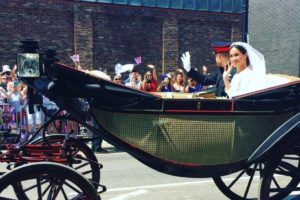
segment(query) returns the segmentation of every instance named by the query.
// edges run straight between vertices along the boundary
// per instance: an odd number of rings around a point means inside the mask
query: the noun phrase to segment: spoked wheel
[[[273,199],[279,200],[289,195],[291,192],[300,190],[300,187],[297,186],[300,180],[300,145],[299,141],[291,145],[282,146],[281,152],[277,152],[273,153],[269,159],[264,172],[264,175],[261,180],[260,191],[260,199],[264,200]]]
[[[46,114],[46,115],[50,117],[50,119],[46,121],[43,125],[42,133],[44,134],[47,132],[51,134],[59,133],[61,134],[65,134],[72,131],[78,134],[80,133],[80,125],[83,125],[68,114],[63,111],[61,112],[65,114],[59,115],[58,113],[53,116]]]
[[[72,154],[69,160],[71,162],[67,164],[86,178],[91,181],[94,186],[97,190],[98,186],[101,186],[103,191],[105,190],[104,186],[99,185],[100,179],[100,170],[102,167],[102,165],[98,163],[98,161],[95,155],[89,147],[82,141],[74,139],[69,139],[68,142],[70,150]],[[60,144],[64,143],[65,135],[50,135],[45,138],[40,138],[36,140],[32,141],[32,144],[40,144],[47,145]]]
[[[13,200],[21,200],[37,199],[42,200],[46,199],[57,200],[68,200],[70,199],[75,200],[79,199],[92,200],[100,200],[100,198],[97,194],[95,189],[91,183],[73,169],[69,167],[55,163],[45,162],[39,162],[41,163],[36,163],[22,166],[15,169],[4,175],[0,179],[0,199]]]
[[[213,177],[213,179],[216,185],[222,193],[232,200],[244,200],[257,199],[257,192],[259,189],[259,178],[261,177],[263,169],[264,169],[264,163],[258,162],[259,163],[255,163],[249,167],[238,172],[232,175],[223,176],[219,177]]]

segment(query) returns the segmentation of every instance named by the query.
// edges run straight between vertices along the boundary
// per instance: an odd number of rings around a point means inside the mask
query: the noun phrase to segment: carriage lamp
[[[37,78],[41,76],[42,75],[41,58],[39,53],[38,52],[39,46],[37,41],[27,39],[20,42],[22,43],[19,47],[19,48],[21,52],[17,54],[17,76],[21,78]]]
[[[42,71],[41,64],[42,66],[41,58],[40,54],[38,52],[39,46],[37,41],[29,39],[28,39],[21,41],[20,47],[19,45],[20,53],[17,53],[17,77],[31,87],[28,87],[28,104],[29,112],[30,114],[34,113],[34,104],[36,104],[35,100],[35,96],[40,96],[39,94],[35,93],[32,87],[34,84],[34,80],[42,75]]]

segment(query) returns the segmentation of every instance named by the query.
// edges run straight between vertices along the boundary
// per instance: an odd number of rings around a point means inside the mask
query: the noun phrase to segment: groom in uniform
[[[182,56],[181,59],[183,63],[183,66],[186,71],[188,76],[195,80],[199,83],[205,86],[210,85],[215,85],[216,87],[216,91],[215,93],[216,97],[224,97],[228,95],[225,92],[225,87],[223,79],[223,73],[228,66],[230,61],[229,56],[230,44],[232,43],[226,42],[213,42],[212,45],[213,50],[217,67],[218,67],[218,69],[209,74],[203,74],[191,68],[190,56],[189,52],[185,52]],[[235,72],[232,72],[232,77],[234,73]]]

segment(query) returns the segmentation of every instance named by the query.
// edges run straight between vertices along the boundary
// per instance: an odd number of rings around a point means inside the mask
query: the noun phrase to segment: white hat
[[[1,74],[5,73],[6,72],[11,72],[11,70],[9,66],[10,65],[4,65],[2,66],[2,70]]]

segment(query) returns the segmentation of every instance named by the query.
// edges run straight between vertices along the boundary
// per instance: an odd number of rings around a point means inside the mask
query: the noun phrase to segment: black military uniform
[[[187,75],[195,80],[199,83],[205,86],[210,85],[215,85],[216,89],[215,95],[218,97],[222,97],[227,96],[226,92],[225,91],[225,87],[223,79],[223,76],[224,68],[219,68],[211,73],[207,75],[200,73],[196,71],[192,68],[187,74]]]
[[[192,68],[191,69],[187,74],[187,75],[195,80],[199,83],[205,86],[210,85],[215,85],[216,89],[215,93],[216,97],[223,97],[227,96],[226,92],[225,91],[225,85],[223,79],[224,68],[222,67],[218,67],[218,69],[209,74],[203,74],[196,71]],[[214,42],[213,44],[212,42],[212,47],[215,54],[218,53],[229,52],[230,44],[229,42]],[[231,71],[231,78],[232,78],[236,71],[235,69]]]

